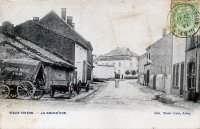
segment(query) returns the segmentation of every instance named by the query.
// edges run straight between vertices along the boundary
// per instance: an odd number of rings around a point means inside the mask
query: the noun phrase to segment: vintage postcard
[[[200,14],[200,0],[0,0],[0,129],[200,129]]]

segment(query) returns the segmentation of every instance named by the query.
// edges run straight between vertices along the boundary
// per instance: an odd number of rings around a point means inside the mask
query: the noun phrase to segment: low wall
[[[153,79],[154,75],[150,75],[149,82],[149,87],[153,89]]]
[[[170,74],[166,76],[165,75],[164,88],[165,93],[170,94],[171,94],[171,74]]]
[[[144,76],[140,75],[138,79],[138,83],[142,85],[143,85],[144,81]]]
[[[164,82],[163,76],[165,75],[161,74],[157,74],[156,79],[156,90],[161,91],[165,90],[164,89],[163,80]]]
[[[165,76],[162,74],[157,74],[156,79],[156,84],[155,82],[156,86],[155,85],[156,89],[156,90],[169,94],[171,94],[171,74],[170,74],[166,76]],[[153,89],[153,79],[154,75],[150,75],[150,78],[149,87]]]

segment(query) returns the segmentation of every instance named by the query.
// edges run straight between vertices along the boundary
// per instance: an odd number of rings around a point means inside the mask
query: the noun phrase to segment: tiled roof
[[[23,39],[19,37],[14,38],[10,38],[2,34],[0,34],[0,39],[4,39],[3,41],[9,45],[17,49],[18,50],[19,50],[30,57],[30,58],[34,58],[43,62],[54,65],[61,66],[69,68],[75,68],[74,66],[62,59],[51,53],[40,47],[29,41]]]
[[[127,48],[117,48],[113,50],[108,53],[97,58],[97,60],[131,60],[131,57],[139,57],[137,54],[131,51]]]
[[[137,57],[139,56],[135,53],[131,51],[127,48],[119,48],[119,47],[115,49],[104,55],[105,56],[128,56],[135,57],[133,56]]]
[[[91,43],[85,39],[75,30],[67,23],[61,18],[52,10],[53,11],[51,11],[46,15],[40,19],[39,24],[44,25],[42,26],[46,27],[51,30],[56,31],[64,36],[66,36],[68,38],[73,39],[71,40],[75,41],[84,47],[88,49],[93,50]],[[58,25],[60,24],[62,27],[57,28],[48,21],[56,21],[57,26]]]

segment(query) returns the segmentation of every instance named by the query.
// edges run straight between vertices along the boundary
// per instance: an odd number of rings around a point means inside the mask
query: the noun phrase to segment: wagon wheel
[[[37,100],[41,98],[44,94],[44,90],[40,89],[36,89],[32,95],[31,96],[32,99]]]
[[[24,99],[28,99],[32,96],[34,92],[34,88],[33,84],[29,81],[22,81],[17,88],[17,93],[19,97],[19,98]]]
[[[8,97],[10,93],[10,88],[6,85],[1,85],[0,88],[0,98],[8,98]]]

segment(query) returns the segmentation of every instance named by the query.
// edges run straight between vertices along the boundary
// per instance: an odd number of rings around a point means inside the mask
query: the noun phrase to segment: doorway
[[[147,70],[146,80],[147,86],[149,86],[149,82],[150,74],[150,70]]]
[[[188,74],[187,79],[187,88],[190,89],[194,88],[196,84],[195,81],[196,80],[195,75],[195,62],[189,62],[187,65],[187,76]]]

